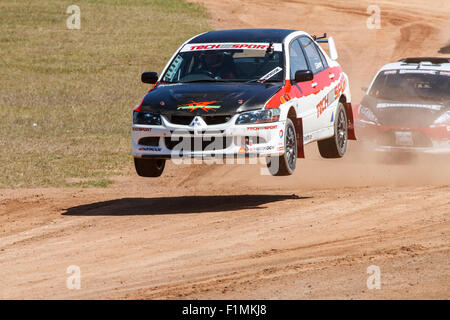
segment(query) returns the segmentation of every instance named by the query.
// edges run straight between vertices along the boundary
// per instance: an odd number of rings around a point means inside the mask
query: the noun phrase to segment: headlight
[[[155,125],[161,125],[161,118],[159,114],[157,114],[142,112],[134,111],[133,114],[133,124]]]
[[[378,123],[378,120],[374,113],[368,108],[362,105],[360,105],[358,111],[358,113],[361,119],[372,122],[377,123]]]
[[[236,125],[237,124],[262,123],[279,121],[280,115],[280,110],[278,109],[263,109],[261,110],[251,111],[240,114],[236,121]]]
[[[435,120],[434,124],[443,124],[450,123],[450,111],[447,111],[441,115]]]

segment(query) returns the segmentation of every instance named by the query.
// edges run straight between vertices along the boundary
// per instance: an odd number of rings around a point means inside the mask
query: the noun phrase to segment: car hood
[[[363,100],[361,104],[371,109],[379,121],[380,124],[390,126],[428,126],[434,123],[434,122],[438,117],[449,109],[449,104],[435,101],[408,101],[384,100],[376,99],[367,95]]]
[[[230,115],[244,111],[259,109],[282,87],[282,83],[235,83],[199,83],[177,84],[160,84],[147,93],[142,102],[142,110],[146,112],[152,112],[170,115],[184,115],[188,114],[193,115],[211,114],[218,115]]]

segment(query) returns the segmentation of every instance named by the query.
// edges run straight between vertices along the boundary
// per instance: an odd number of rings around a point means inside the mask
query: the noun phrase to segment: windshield
[[[410,101],[419,100],[426,100],[443,102],[450,100],[450,72],[444,71],[439,72],[431,70],[388,70],[380,73],[376,79],[368,95],[374,96],[379,99],[394,100],[406,100]]]
[[[283,81],[283,76],[284,64],[282,51],[272,51],[264,49],[240,49],[185,51],[178,54],[171,63],[163,77],[162,81],[166,83],[181,83],[203,81],[232,82],[265,81]]]

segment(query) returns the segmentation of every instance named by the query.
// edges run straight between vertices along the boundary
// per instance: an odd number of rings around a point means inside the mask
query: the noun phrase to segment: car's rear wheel
[[[139,176],[146,177],[159,177],[163,173],[165,165],[166,160],[164,159],[150,159],[138,158],[134,158],[134,162],[136,171]]]
[[[334,122],[334,135],[330,138],[324,140],[318,141],[318,146],[320,154],[324,158],[339,158],[343,157],[346,151],[348,142],[348,125],[346,113],[343,105],[340,101],[336,110]]]
[[[297,153],[297,146],[296,133],[294,125],[291,119],[287,118],[284,133],[284,143],[285,151],[283,155],[274,157],[267,157],[266,160],[268,169],[270,173],[274,176],[283,176],[290,175],[294,172],[296,167]]]

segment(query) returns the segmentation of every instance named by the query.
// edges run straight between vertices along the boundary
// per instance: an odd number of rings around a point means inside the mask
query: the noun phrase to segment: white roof
[[[431,62],[421,62],[420,65],[416,63],[407,63],[400,61],[398,62],[390,63],[383,66],[379,71],[390,70],[431,70],[446,71],[450,71],[450,63],[434,64],[429,63]]]

